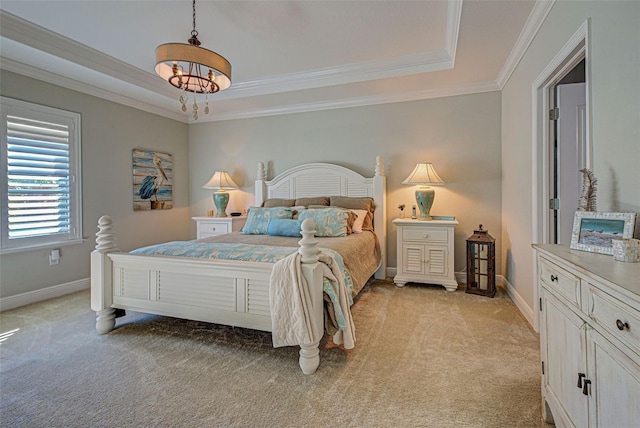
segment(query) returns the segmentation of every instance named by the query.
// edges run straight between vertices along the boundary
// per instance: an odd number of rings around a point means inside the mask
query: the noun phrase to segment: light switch
[[[53,250],[52,250],[49,256],[49,264],[52,265],[58,265],[60,260],[60,253],[59,249],[55,249]]]

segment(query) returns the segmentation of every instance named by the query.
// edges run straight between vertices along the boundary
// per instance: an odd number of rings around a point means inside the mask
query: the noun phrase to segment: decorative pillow
[[[351,210],[351,212],[355,214],[357,218],[356,219],[352,227],[352,233],[362,233],[363,229],[364,222],[368,214],[368,210]]]
[[[301,237],[301,228],[302,220],[288,219],[273,219],[269,221],[267,228],[267,234],[273,236]]]
[[[314,205],[325,206],[325,207],[330,205],[330,202],[329,197],[324,196],[326,197],[317,197],[301,198],[297,198],[295,201],[295,205],[300,206],[305,206]]]
[[[348,216],[347,225],[347,234],[349,234],[353,233],[352,228],[357,218],[356,214],[352,212],[352,210],[340,207],[332,207],[334,208],[338,208],[347,211]],[[324,209],[328,208],[327,206],[317,205],[310,205],[305,208],[308,209]],[[298,218],[298,216],[294,214],[294,218]],[[305,209],[304,207],[301,209]]]
[[[296,204],[294,199],[287,199],[271,198],[273,199],[268,199],[263,202],[262,207],[268,208],[277,207],[292,207]]]
[[[241,232],[243,234],[267,234],[268,225],[270,220],[275,219],[291,219],[294,212],[291,208],[283,207],[263,208],[265,207],[250,207],[247,217],[247,220]]]
[[[365,210],[369,212],[363,222],[362,230],[368,230],[373,231],[373,214],[376,208],[374,200],[369,197],[354,197],[332,196],[330,198],[330,206],[343,207],[352,210]]]
[[[323,209],[311,209],[300,211],[298,217],[302,221],[309,219],[313,220],[316,224],[315,231],[315,236],[320,237],[340,237],[347,236],[348,232],[347,224],[349,216],[348,211],[340,208],[332,207],[328,207]]]

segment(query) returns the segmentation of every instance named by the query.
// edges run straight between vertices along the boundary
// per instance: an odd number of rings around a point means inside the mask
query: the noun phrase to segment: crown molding
[[[455,61],[460,27],[462,8],[463,0],[451,0],[448,2],[447,21],[447,32],[446,39],[447,51],[452,62],[451,67],[453,68]]]
[[[0,68],[17,74],[35,79],[76,91],[131,107],[171,119],[186,123],[188,122],[186,115],[145,102],[132,98],[88,84],[53,73],[0,56]]]
[[[456,0],[449,3],[447,29],[447,47],[443,49],[379,60],[348,64],[305,72],[278,75],[256,80],[236,83],[229,89],[216,95],[218,99],[223,100],[318,88],[414,74],[445,70],[453,68],[454,59],[450,52],[455,52],[459,29],[462,1]],[[154,74],[145,71],[70,39],[0,9],[0,35],[6,38],[128,83],[173,98],[176,92]]]
[[[314,70],[307,72],[284,74],[256,80],[236,83],[229,89],[218,94],[217,98],[222,100],[287,92],[320,88],[330,86],[362,82],[377,79],[381,79],[451,69],[454,62],[445,49],[425,53],[410,55],[375,61],[356,63]]]
[[[336,109],[358,107],[373,105],[414,101],[480,93],[499,91],[500,89],[495,81],[489,81],[468,85],[438,89],[433,89],[400,93],[366,96],[320,102],[303,103],[291,105],[223,113],[210,115],[206,117],[201,116],[198,122],[211,122],[262,117]],[[191,119],[189,123],[195,123]]]
[[[126,82],[135,86],[167,96],[173,96],[174,92],[170,90],[162,79],[160,79],[154,74],[147,72],[59,34],[25,20],[0,9],[0,36],[87,68]]]
[[[522,59],[530,45],[540,29],[546,18],[556,1],[557,0],[537,0],[531,12],[511,52],[499,74],[496,81],[500,89],[504,88],[515,69]]]

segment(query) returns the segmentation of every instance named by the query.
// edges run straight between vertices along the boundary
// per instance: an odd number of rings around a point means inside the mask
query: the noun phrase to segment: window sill
[[[4,255],[9,254],[25,252],[39,250],[52,249],[67,246],[80,244],[84,243],[85,239],[77,239],[75,240],[70,240],[66,241],[54,242],[43,244],[21,247],[0,249],[0,255]]]

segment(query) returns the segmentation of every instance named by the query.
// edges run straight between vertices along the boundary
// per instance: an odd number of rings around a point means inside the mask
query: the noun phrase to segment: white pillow
[[[352,233],[362,233],[363,229],[362,229],[365,218],[367,214],[367,210],[351,210],[357,217],[352,227]]]

